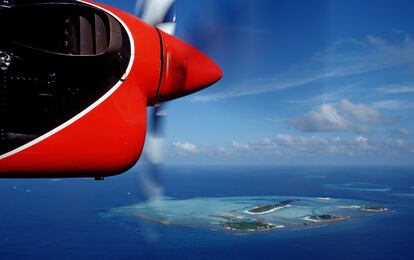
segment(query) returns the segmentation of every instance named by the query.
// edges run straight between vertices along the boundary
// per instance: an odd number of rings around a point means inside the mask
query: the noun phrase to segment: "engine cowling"
[[[187,95],[211,85],[222,77],[222,73],[219,67],[205,55],[178,39],[163,33],[133,16],[117,9],[88,1],[59,1],[51,2],[22,0],[11,2],[11,6],[0,8],[0,177],[101,177],[119,174],[133,166],[140,157],[144,145],[146,130],[146,107]]]

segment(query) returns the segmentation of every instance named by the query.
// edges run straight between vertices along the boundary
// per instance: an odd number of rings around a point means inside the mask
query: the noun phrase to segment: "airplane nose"
[[[223,75],[222,71],[216,63],[207,56],[195,48],[177,38],[162,32],[160,32],[163,46],[163,59],[162,80],[158,91],[157,102],[163,102],[185,96],[201,90],[213,84],[221,79]]]

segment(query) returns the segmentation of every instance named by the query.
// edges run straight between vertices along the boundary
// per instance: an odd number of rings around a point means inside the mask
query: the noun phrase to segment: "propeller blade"
[[[166,115],[165,105],[158,104],[153,107],[151,112],[152,114],[151,123],[151,127],[148,135],[147,142],[147,151],[146,155],[149,162],[155,165],[161,164],[163,157],[164,152],[163,151],[163,140],[165,123],[167,114]]]
[[[163,193],[163,187],[160,175],[160,165],[162,161],[164,153],[163,139],[166,114],[166,108],[164,104],[158,103],[152,109],[151,114],[152,112],[151,124],[146,143],[145,156],[148,161],[147,169],[140,175],[144,190],[148,200],[157,200]],[[176,21],[175,0],[137,0],[136,5],[136,15],[148,23],[167,33],[172,35],[175,33],[176,25]]]
[[[175,32],[176,20],[175,0],[137,0],[135,8],[137,16],[144,20],[146,22],[153,25],[159,29],[169,34],[174,35]]]

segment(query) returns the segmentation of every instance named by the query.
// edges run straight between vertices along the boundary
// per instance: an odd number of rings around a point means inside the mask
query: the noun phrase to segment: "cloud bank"
[[[230,145],[224,146],[205,145],[200,147],[196,153],[185,153],[177,155],[176,151],[171,151],[168,157],[176,159],[181,156],[182,163],[195,162],[212,163],[237,161],[240,164],[249,164],[262,161],[268,164],[276,163],[293,164],[299,164],[309,162],[320,164],[341,163],[352,164],[353,162],[358,163],[379,164],[377,163],[399,162],[403,159],[408,163],[410,158],[414,159],[414,146],[411,139],[406,138],[401,135],[394,135],[387,138],[376,138],[363,135],[357,135],[353,137],[323,137],[283,134],[278,134],[276,137],[259,139],[244,143],[243,142],[233,141]],[[406,134],[405,129],[402,133]]]
[[[389,123],[391,120],[381,115],[378,110],[371,106],[363,104],[356,104],[347,99],[343,99],[338,103],[323,104],[316,108],[306,113],[305,115],[289,120],[289,125],[298,130],[306,132],[329,132],[346,131],[365,132],[370,131],[372,125],[379,124]],[[391,104],[385,103],[381,105],[389,105]]]

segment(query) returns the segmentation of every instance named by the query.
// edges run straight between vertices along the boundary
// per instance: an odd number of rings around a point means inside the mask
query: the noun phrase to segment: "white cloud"
[[[349,84],[344,86],[336,87],[338,86],[334,86],[332,87],[336,90],[329,92],[323,92],[322,94],[318,94],[304,98],[303,98],[296,100],[291,100],[287,101],[287,103],[294,104],[318,104],[322,103],[333,102],[337,100],[339,100],[345,95],[348,93],[353,92],[361,91],[360,84],[358,84],[352,83],[354,84]]]
[[[380,115],[380,113],[373,107],[363,104],[357,104],[353,103],[347,99],[344,99],[338,103],[323,104],[307,113],[303,116],[289,120],[289,124],[296,129],[307,132],[319,132],[342,131],[353,131],[362,132],[369,131],[371,125],[387,122],[387,119]]]
[[[377,101],[372,103],[372,105],[374,108],[381,109],[399,109],[401,106],[401,101],[395,100],[384,100],[380,101]]]
[[[376,108],[377,109],[397,110],[406,108],[411,107],[411,105],[401,101],[397,100],[381,100],[383,101],[379,101],[372,103],[372,107]]]
[[[379,112],[375,109],[367,105],[361,104],[357,104],[353,103],[347,99],[343,99],[339,104],[338,106],[338,110],[345,116],[355,120],[361,123],[377,123],[382,121],[383,120]]]
[[[347,130],[352,126],[351,122],[340,114],[335,106],[331,104],[324,104],[315,110],[308,112],[305,116],[291,120],[290,123],[293,127],[300,130],[309,132],[326,131],[343,131]]]
[[[414,132],[410,130],[405,128],[401,128],[390,132],[389,135],[394,138],[405,139],[411,138],[414,137]]]
[[[188,142],[173,142],[172,145],[173,149],[179,153],[182,154],[193,153],[197,153],[198,151],[198,149],[196,145]]]
[[[408,83],[404,84],[396,84],[378,88],[377,90],[388,94],[401,94],[410,93],[414,93],[414,84],[412,83]]]
[[[363,136],[359,136],[354,139],[357,145],[361,148],[366,150],[370,148],[370,146],[368,142],[368,138],[362,137]]]
[[[219,101],[224,99],[231,98],[254,95],[259,94],[278,91],[295,87],[306,85],[325,78],[330,76],[324,73],[323,73],[318,75],[305,76],[300,78],[296,78],[296,76],[289,78],[284,77],[286,76],[279,75],[269,79],[254,81],[242,84],[228,90],[216,94],[204,95],[199,95],[192,98],[192,102],[202,102]]]
[[[218,146],[217,148],[217,152],[221,154],[225,154],[226,155],[231,153],[232,152],[231,149],[227,148],[223,146]]]
[[[250,148],[248,144],[243,144],[236,141],[233,141],[232,144],[232,146],[236,148],[236,149],[243,150],[249,150]]]
[[[243,83],[226,90],[219,93],[206,95],[197,95],[191,99],[195,102],[202,102],[217,101],[225,99],[266,93],[280,91],[286,89],[304,86],[324,80],[331,79],[365,73],[384,69],[400,65],[412,66],[414,63],[414,43],[408,35],[404,35],[404,38],[398,42],[389,42],[382,38],[375,36],[369,35],[362,39],[341,39],[333,43],[331,47],[314,55],[308,64],[297,66],[293,68],[294,73],[283,72],[265,80],[261,79]],[[400,88],[400,90],[411,91],[413,87],[405,88]],[[314,67],[323,69],[309,71],[309,69]]]

